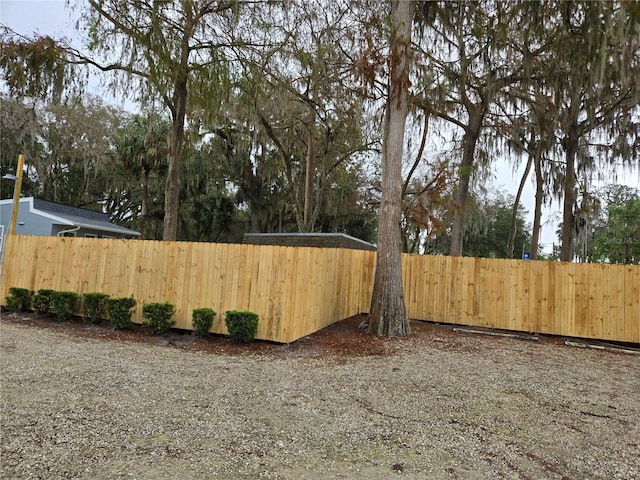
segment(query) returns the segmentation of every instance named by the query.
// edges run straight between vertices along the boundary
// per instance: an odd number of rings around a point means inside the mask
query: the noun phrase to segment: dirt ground
[[[219,355],[255,355],[282,358],[294,357],[347,359],[357,357],[374,357],[395,355],[405,349],[427,346],[441,350],[466,351],[492,348],[503,340],[500,336],[480,335],[482,343],[469,344],[468,339],[479,335],[457,330],[473,330],[510,335],[519,333],[421,321],[411,321],[412,335],[401,339],[393,339],[371,336],[358,327],[368,319],[366,314],[350,317],[290,344],[282,344],[260,340],[245,344],[235,344],[224,336],[212,334],[202,339],[193,336],[192,332],[174,329],[162,335],[155,335],[150,328],[136,324],[131,330],[113,330],[106,321],[95,325],[76,317],[64,322],[59,322],[53,317],[43,317],[32,313],[10,314],[5,312],[1,315],[4,321],[28,325],[38,328],[61,331],[73,336],[111,341],[123,341]],[[534,337],[539,344],[563,345],[567,340],[587,345],[601,345],[602,342],[579,339],[568,339],[564,337],[539,335]],[[605,344],[610,347],[640,351],[640,345],[624,344]]]
[[[2,314],[0,336],[2,454],[0,478],[259,479],[386,479],[399,476],[414,479],[477,479],[640,480],[640,355],[565,346],[564,338],[541,336],[535,341],[460,332],[454,326],[412,321],[412,335],[402,339],[375,338],[357,328],[366,316],[352,317],[288,345],[259,341],[240,346],[219,335],[198,340],[188,332],[174,331],[158,336],[142,325],[127,331],[114,331],[107,324],[93,325],[78,319],[63,323],[31,314]],[[639,346],[623,345],[627,351]]]

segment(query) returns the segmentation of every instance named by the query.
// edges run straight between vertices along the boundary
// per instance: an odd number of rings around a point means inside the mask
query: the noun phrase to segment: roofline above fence
[[[296,246],[318,247],[325,248],[349,248],[373,251],[377,249],[375,245],[355,237],[341,233],[245,233],[243,243],[254,244]]]

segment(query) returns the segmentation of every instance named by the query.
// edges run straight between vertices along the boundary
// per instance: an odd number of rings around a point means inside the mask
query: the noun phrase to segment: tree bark
[[[454,214],[452,227],[450,253],[451,256],[462,256],[463,250],[464,216],[474,161],[475,148],[480,134],[484,114],[484,110],[481,106],[477,106],[469,111],[469,124],[463,137],[463,158],[460,166],[458,187],[455,194],[454,201]]]
[[[262,233],[264,232],[264,228],[259,218],[258,214],[257,214],[251,210],[250,210],[249,214],[250,224],[251,233]]]
[[[575,164],[576,155],[578,146],[578,130],[577,123],[573,122],[569,128],[568,134],[564,140],[564,144],[566,155],[566,169],[564,185],[563,218],[561,236],[561,246],[560,261],[569,262],[573,260],[573,243],[575,231],[575,219],[574,210],[577,199]]]
[[[535,204],[534,211],[534,218],[531,242],[531,260],[537,260],[538,256],[539,241],[541,225],[542,202],[544,197],[541,159],[539,152],[536,152],[534,163],[534,167],[536,182]]]
[[[303,221],[304,227],[304,232],[312,232],[313,230],[312,210],[313,188],[314,166],[314,147],[315,127],[316,111],[312,104],[308,107],[310,108],[308,122],[308,139],[306,159],[305,184]]]
[[[186,71],[184,77],[176,83],[173,96],[172,121],[171,131],[169,137],[168,160],[168,169],[165,187],[165,207],[163,227],[163,240],[168,241],[175,241],[177,238],[178,224],[180,205],[180,192],[182,181],[182,169],[184,138],[184,127],[186,114],[187,98],[187,82]]]
[[[402,163],[405,127],[408,110],[408,98],[411,38],[411,31],[414,8],[413,1],[391,0],[391,7],[390,60],[390,74],[388,95],[385,116],[384,146],[382,172],[382,193],[376,270],[370,312],[368,331],[376,335],[399,337],[410,334],[410,327],[405,305],[402,279],[401,238],[402,178]]]
[[[529,154],[526,167],[520,182],[518,190],[513,204],[510,227],[507,250],[508,258],[512,259],[514,255],[514,244],[516,235],[517,217],[518,209],[525,184],[530,172],[533,161],[533,157]]]
[[[143,172],[143,188],[141,206],[141,214],[139,223],[139,227],[140,239],[144,239],[145,235],[146,218],[148,211],[148,196],[149,188],[150,168],[144,168]]]

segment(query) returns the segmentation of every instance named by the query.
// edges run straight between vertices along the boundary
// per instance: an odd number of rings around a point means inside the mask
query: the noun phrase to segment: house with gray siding
[[[96,211],[61,204],[30,197],[20,198],[15,233],[19,235],[68,236],[103,238],[134,238],[140,236],[138,232],[109,222],[108,214]],[[0,250],[4,243],[4,237],[8,232],[12,213],[13,199],[0,200]]]

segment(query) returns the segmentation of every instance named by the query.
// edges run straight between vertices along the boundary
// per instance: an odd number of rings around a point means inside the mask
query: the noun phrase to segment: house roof
[[[341,233],[245,233],[243,243],[249,244],[290,246],[303,247],[340,248],[375,251],[377,246],[363,240]]]
[[[20,203],[28,203],[31,213],[43,215],[60,224],[98,230],[130,236],[140,236],[139,232],[109,222],[109,218],[108,214],[100,212],[66,205],[39,199],[32,197],[20,198]]]
[[[39,210],[67,217],[74,217],[101,222],[102,221],[108,221],[108,214],[96,211],[80,208],[35,198],[33,198],[33,208]]]

